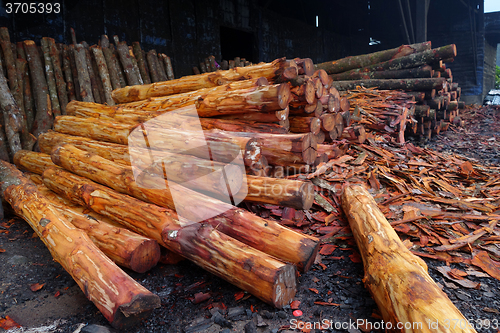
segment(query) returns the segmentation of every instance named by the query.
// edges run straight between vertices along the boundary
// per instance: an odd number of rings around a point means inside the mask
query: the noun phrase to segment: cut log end
[[[288,84],[281,84],[278,89],[278,102],[279,106],[283,109],[287,109],[289,101],[291,97],[291,92],[290,88]]]
[[[286,265],[281,268],[277,274],[273,292],[273,305],[278,308],[282,308],[290,303],[293,299],[296,293],[296,275],[295,268],[291,265]]]
[[[158,244],[155,240],[150,239],[145,241],[138,247],[137,247],[131,255],[130,266],[131,269],[139,273],[143,273],[149,270],[155,266],[158,262],[160,258],[160,248]]]
[[[120,305],[114,315],[114,317],[111,322],[112,326],[118,329],[122,329],[132,327],[136,325],[148,317],[155,308],[159,308],[161,305],[160,299],[157,295],[151,294],[140,294],[133,297],[133,299],[129,303]]]

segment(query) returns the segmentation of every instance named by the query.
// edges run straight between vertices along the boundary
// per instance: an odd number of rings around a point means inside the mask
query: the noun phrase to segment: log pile
[[[459,113],[466,105],[460,101],[461,88],[453,79],[451,69],[446,67],[446,63],[453,62],[456,55],[456,48],[454,44],[432,49],[429,41],[421,44],[405,45],[397,48],[364,55],[355,56],[315,65],[316,69],[324,69],[334,81],[332,85],[340,91],[343,96],[347,96],[351,100],[352,112],[358,103],[356,96],[365,91],[363,88],[377,88],[381,91],[386,91],[387,95],[391,95],[394,90],[402,90],[415,99],[414,107],[404,106],[409,109],[405,118],[399,127],[408,135],[417,136],[425,141],[445,130],[449,127],[450,123],[460,123]],[[371,123],[380,122],[372,118]],[[381,99],[375,97],[377,104]]]
[[[225,70],[232,69],[236,67],[244,67],[253,65],[253,63],[247,60],[243,57],[236,57],[232,60],[222,60],[218,63],[213,55],[208,56],[210,57],[204,58],[201,62],[200,60],[199,66],[193,66],[193,73],[194,75],[210,72],[214,72],[218,70]]]
[[[103,35],[96,45],[89,46],[84,40],[78,44],[73,30],[73,44],[67,45],[55,42],[53,38],[43,37],[38,47],[33,40],[14,42],[10,40],[8,28],[2,27],[0,31],[0,61],[2,65],[0,71],[0,90],[3,112],[0,131],[0,159],[11,162],[15,153],[21,149],[32,150],[39,135],[52,128],[54,117],[66,114],[66,108],[69,101],[80,101],[102,103],[109,105],[116,104],[111,97],[111,90],[135,84],[143,84],[174,79],[171,59],[166,54],[157,54],[155,50],[151,50],[146,53],[136,41],[131,47],[114,36],[114,44],[110,42],[107,36]]]
[[[365,249],[359,234],[365,233],[359,218],[351,218],[360,228],[349,227],[342,210],[359,212],[345,187],[347,183],[359,184],[374,193],[378,208],[405,241],[397,246],[412,248],[403,256],[424,279],[428,279],[425,266],[409,254],[452,262],[461,262],[477,266],[493,276],[500,278],[487,254],[499,255],[491,244],[498,244],[497,207],[499,171],[485,168],[457,157],[448,157],[413,146],[405,140],[405,135],[416,132],[429,121],[432,91],[409,92],[392,89],[380,89],[336,85],[335,74],[359,78],[359,67],[370,68],[370,79],[390,80],[401,75],[423,77],[430,71],[425,65],[431,51],[429,42],[361,57],[357,61],[343,60],[315,68],[308,59],[277,59],[272,62],[203,73],[161,82],[148,81],[133,75],[144,72],[145,59],[154,58],[154,51],[134,62],[125,51],[121,56],[125,71],[114,80],[139,83],[113,90],[110,95],[116,105],[74,100],[66,104],[66,113],[55,118],[53,128],[39,135],[40,154],[20,149],[15,156],[15,164],[21,169],[37,174],[29,176],[37,185],[37,196],[46,198],[48,206],[77,213],[83,209],[92,211],[97,220],[116,223],[168,249],[171,263],[183,257],[276,307],[283,307],[291,301],[296,291],[296,269],[307,271],[315,261],[320,264],[319,241],[357,240],[360,250]],[[369,287],[375,298],[387,292],[389,298],[378,301],[381,307],[413,287],[409,284],[398,289]],[[439,294],[439,303],[447,306],[443,318],[448,314],[460,317],[453,305],[429,281],[428,298]],[[93,94],[92,81],[86,77],[78,83],[88,95]],[[401,318],[393,314],[404,306],[398,303],[392,312],[383,313],[386,322]],[[85,59],[85,47],[76,46],[73,56]],[[399,59],[397,70],[383,63]],[[381,230],[395,240],[395,236],[385,224]],[[65,213],[64,217],[77,225],[76,218]],[[378,278],[372,264],[369,275]],[[441,50],[445,56],[454,47]],[[236,206],[242,201],[248,210]],[[440,223],[426,223],[431,217]],[[423,68],[411,69],[415,63]]]

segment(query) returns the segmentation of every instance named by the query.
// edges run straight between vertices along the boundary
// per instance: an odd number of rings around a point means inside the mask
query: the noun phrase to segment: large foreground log
[[[160,307],[160,299],[127,275],[99,250],[84,232],[74,227],[63,217],[57,212],[47,199],[40,194],[33,183],[25,178],[13,165],[0,161],[1,194],[12,206],[17,214],[25,219],[49,249],[53,257],[68,271],[85,294],[90,299],[113,326],[119,328],[135,325],[147,317],[154,308]]]
[[[404,56],[411,54],[431,49],[431,42],[423,42],[423,43],[408,45],[403,45],[397,48],[376,52],[368,54],[348,57],[334,61],[327,62],[315,65],[315,69],[324,69],[328,74],[341,73],[352,69],[364,67]]]
[[[155,205],[151,205],[98,184],[60,169],[50,168],[43,173],[44,183],[53,190],[64,195],[70,199],[114,220],[140,233],[146,234],[156,239],[167,248],[196,263],[201,267],[269,303],[280,308],[288,304],[294,297],[296,290],[295,268],[291,265],[285,264],[264,253],[242,243],[229,236],[223,234],[220,229],[215,226],[204,224],[183,224],[177,218],[175,212]]]
[[[409,325],[411,329],[400,329],[396,331],[413,332],[476,332],[468,323],[466,319],[427,273],[427,267],[424,261],[410,252],[403,244],[394,230],[387,221],[370,194],[362,186],[350,186],[345,188],[342,197],[342,206],[347,217],[355,239],[357,243],[363,260],[365,275],[363,280],[377,304],[387,328],[390,322],[395,331],[398,324]]]
[[[41,176],[33,174],[40,179],[37,183],[34,176],[29,178],[36,183],[38,191],[49,200],[52,205],[56,210],[76,227],[84,231],[103,253],[120,266],[126,267],[138,273],[143,273],[156,266],[160,258],[160,248],[157,241],[143,236],[122,227],[118,227],[105,217],[90,211],[88,209],[70,202],[69,200],[58,195],[44,185]]]
[[[293,263],[303,270],[307,270],[312,263],[319,243],[316,238],[301,234],[286,228],[273,221],[261,218],[249,212],[222,201],[197,192],[170,181],[166,182],[164,178],[165,170],[160,174],[156,172],[150,173],[144,172],[136,177],[131,168],[119,165],[98,156],[87,153],[68,145],[62,145],[55,148],[52,153],[52,159],[54,163],[81,176],[85,177],[110,187],[119,192],[129,194],[139,199],[164,207],[175,209],[182,223],[204,221],[211,224],[219,230],[255,248],[284,261]],[[310,200],[311,192],[304,190],[303,200],[307,206]],[[196,203],[196,209],[192,209],[192,204]]]

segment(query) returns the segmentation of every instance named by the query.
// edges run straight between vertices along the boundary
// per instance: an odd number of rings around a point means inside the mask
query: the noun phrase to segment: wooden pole
[[[87,102],[94,102],[93,92],[92,89],[91,82],[88,70],[87,58],[86,57],[85,49],[81,44],[77,44],[74,49],[74,54],[76,63],[76,67],[78,71],[78,75],[77,75],[79,83],[80,89],[80,94],[82,101]]]
[[[423,78],[419,79],[381,79],[363,80],[341,81],[334,81],[332,85],[337,89],[343,91],[356,89],[357,86],[362,86],[367,88],[376,87],[381,90],[398,90],[396,89],[415,91],[436,89],[441,90],[445,84],[446,80],[445,78]]]
[[[48,248],[55,260],[59,262],[74,279],[88,299],[92,301],[110,323],[115,327],[121,329],[135,325],[146,318],[154,308],[160,307],[160,299],[127,275],[99,250],[84,232],[75,228],[62,216],[57,211],[45,197],[41,195],[34,184],[28,180],[12,165],[0,161],[1,192],[2,196],[14,208],[15,212],[26,220]]]
[[[409,323],[412,328],[403,330],[409,332],[477,332],[467,324],[467,320],[432,279],[427,272],[427,266],[423,260],[411,253],[398,236],[378,207],[372,196],[362,186],[347,186],[342,195],[342,206],[346,215],[363,260],[365,275],[363,281],[376,302],[386,324],[391,323],[395,328],[398,323]],[[445,322],[464,322],[466,325],[457,325],[452,328],[446,327]]]
[[[122,42],[116,45],[117,51],[126,76],[128,85],[133,86],[142,84],[137,74],[134,70],[132,62],[130,58],[129,48],[126,43]],[[119,102],[121,101],[116,101]]]
[[[146,69],[145,61],[146,61],[143,56],[142,50],[139,42],[134,42],[132,43],[133,47],[133,50],[135,57],[137,60],[139,70],[144,83],[144,84],[148,84],[152,83],[149,73]]]
[[[59,101],[57,88],[54,74],[54,70],[51,57],[50,56],[50,47],[47,38],[42,38],[40,42],[43,52],[43,57],[45,66],[44,66],[47,82],[51,104],[53,116],[61,116],[61,109]]]
[[[47,81],[46,81],[42,63],[38,50],[34,42],[30,40],[26,40],[24,43],[24,47],[29,65],[30,75],[35,102],[36,112],[33,124],[32,131],[33,135],[37,138],[41,134],[49,130],[53,124],[53,119],[52,110],[50,106],[50,98],[48,92]]]
[[[100,78],[103,87],[104,97],[106,104],[111,106],[115,105],[114,101],[111,96],[111,91],[113,90],[108,69],[102,50],[99,46],[93,45],[91,49],[94,55],[97,65]]]
[[[430,50],[431,46],[431,42],[423,42],[423,43],[408,45],[403,45],[397,48],[377,52],[364,55],[354,56],[314,65],[316,69],[324,69],[328,74],[341,73],[352,69],[364,67],[404,56],[415,53],[421,52],[426,50]]]
[[[54,75],[55,80],[57,89],[57,93],[59,100],[61,110],[61,114],[66,115],[66,107],[68,103],[68,95],[66,82],[65,82],[62,70],[60,53],[56,46],[56,44],[53,38],[43,37],[47,40],[49,49],[49,54],[52,62]]]
[[[118,73],[120,69],[117,65],[117,60],[112,50],[108,47],[102,47],[102,49],[106,62],[110,77],[110,79],[112,86],[113,90],[116,89],[121,88],[125,86],[125,83],[123,86],[122,84]]]
[[[91,55],[91,51],[89,49],[87,44],[84,48],[87,66],[89,77],[91,84],[92,94],[94,99],[96,103],[104,103],[104,92],[101,81],[98,78],[98,70],[95,61]]]
[[[0,75],[0,105],[3,116],[3,121],[6,137],[11,154],[14,155],[17,151],[22,149],[20,133],[22,130],[23,119],[20,111],[9,89],[6,78],[2,75]]]

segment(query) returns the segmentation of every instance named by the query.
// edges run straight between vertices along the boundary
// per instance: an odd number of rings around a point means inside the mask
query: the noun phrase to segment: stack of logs
[[[210,72],[214,72],[217,70],[225,70],[232,69],[236,67],[244,67],[249,66],[254,64],[242,57],[235,57],[234,60],[221,60],[220,64],[215,61],[215,56],[211,55],[199,63],[199,67],[194,65],[193,70],[193,74],[197,75],[198,74]]]
[[[418,44],[406,45],[397,48],[364,55],[350,57],[331,62],[327,62],[315,65],[316,69],[324,69],[334,81],[333,85],[344,95],[348,97],[359,92],[358,87],[376,87],[381,90],[403,90],[415,98],[415,106],[409,110],[408,118],[413,118],[417,122],[408,122],[413,126],[407,126],[406,134],[415,135],[428,139],[433,135],[447,129],[450,123],[460,123],[459,110],[464,108],[465,104],[460,101],[461,88],[453,80],[451,69],[446,67],[446,63],[453,62],[456,52],[456,48],[454,44],[432,49],[430,41]],[[355,109],[357,103],[351,103],[351,112]]]
[[[68,102],[74,100],[115,105],[110,91],[130,85],[144,84],[175,79],[170,58],[164,54],[157,54],[155,50],[143,51],[138,41],[131,46],[119,41],[118,36],[114,36],[114,46],[104,34],[98,44],[90,46],[85,42],[77,43],[76,36],[72,28],[72,45],[57,44],[53,38],[43,37],[38,47],[32,39],[15,43],[11,42],[8,29],[4,27],[0,29],[0,90],[3,113],[0,123],[0,159],[9,161],[19,149],[32,150],[38,136],[53,127],[54,116],[65,115]],[[6,96],[9,89],[12,93],[13,101]]]

